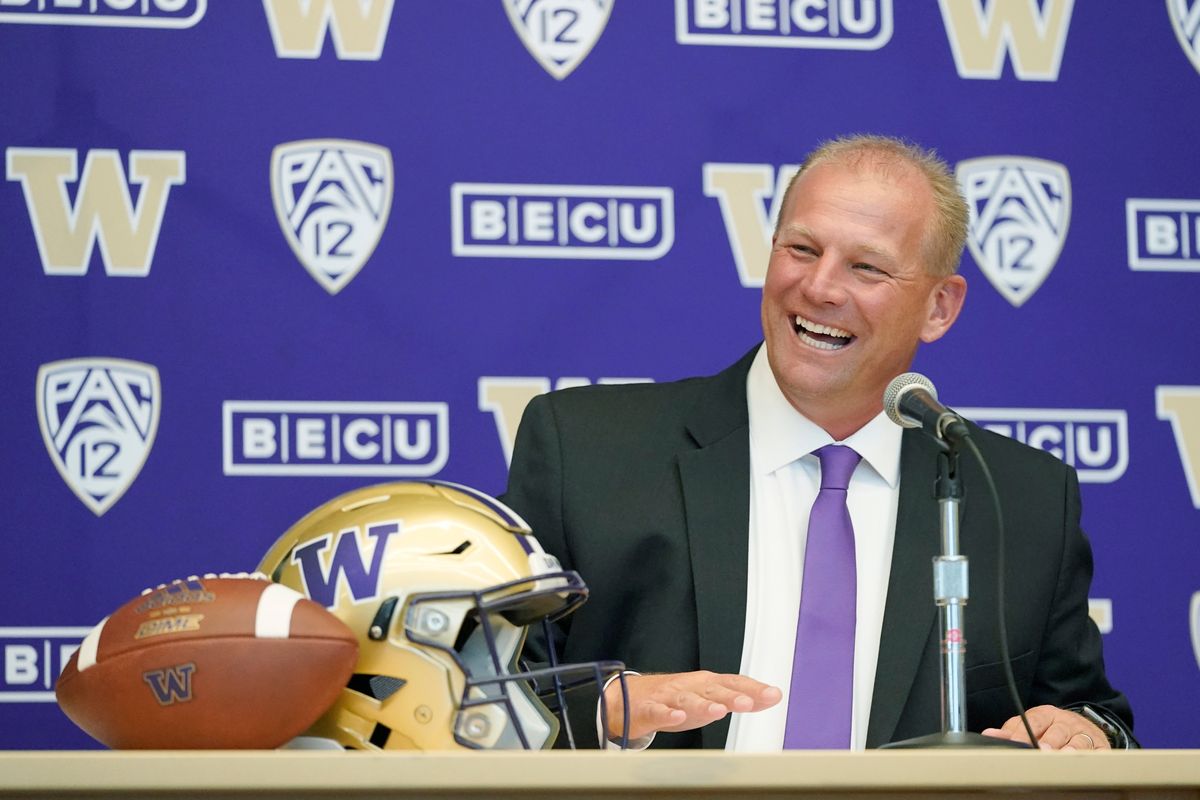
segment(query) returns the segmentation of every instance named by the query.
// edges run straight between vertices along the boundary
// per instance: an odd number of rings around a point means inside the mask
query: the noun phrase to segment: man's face
[[[791,404],[839,440],[851,434],[879,412],[888,381],[909,368],[919,342],[937,340],[949,329],[962,305],[966,286],[960,275],[937,279],[927,272],[924,245],[925,226],[934,213],[934,201],[925,179],[912,167],[893,168],[883,177],[870,163],[856,170],[836,163],[822,163],[807,170],[794,185],[775,236],[763,293],[762,321],[770,365],[779,386]]]

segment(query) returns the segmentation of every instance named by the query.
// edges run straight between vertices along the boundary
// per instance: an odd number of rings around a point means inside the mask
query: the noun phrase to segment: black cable
[[[989,468],[973,440],[968,436],[960,440],[968,445],[983,474],[993,501],[997,524],[997,621],[999,632],[1001,657],[1007,688],[1033,748],[1038,749],[1037,739],[1027,718],[1023,704],[1020,699],[1010,661],[1005,608],[1005,592],[1004,527],[1001,507],[998,492]]]

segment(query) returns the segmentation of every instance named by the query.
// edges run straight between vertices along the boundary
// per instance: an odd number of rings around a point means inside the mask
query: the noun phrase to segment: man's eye
[[[815,250],[810,246],[802,244],[796,244],[791,246],[791,249],[798,254],[815,255]]]
[[[883,270],[871,264],[863,262],[859,262],[853,265],[855,269],[871,273],[883,275],[887,273]]]

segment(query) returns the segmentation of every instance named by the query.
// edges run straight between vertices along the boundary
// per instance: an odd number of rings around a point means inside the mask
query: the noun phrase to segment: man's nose
[[[801,282],[801,286],[806,298],[812,303],[824,305],[840,305],[846,301],[846,283],[847,273],[843,264],[826,252],[817,260],[810,264]]]

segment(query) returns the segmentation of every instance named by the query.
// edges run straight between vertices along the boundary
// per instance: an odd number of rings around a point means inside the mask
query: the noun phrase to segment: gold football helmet
[[[307,736],[331,739],[350,749],[537,749],[551,746],[562,726],[572,747],[574,742],[566,716],[565,690],[586,683],[600,683],[623,668],[619,662],[556,665],[551,623],[574,611],[586,598],[587,588],[576,573],[562,570],[554,557],[544,552],[523,519],[495,499],[463,486],[431,481],[390,483],[357,489],[323,504],[294,524],[265,555],[258,569],[328,608],[358,635],[360,650],[355,673],[333,706],[312,727]],[[542,623],[548,643],[549,666],[527,671],[518,663],[529,624]]]

